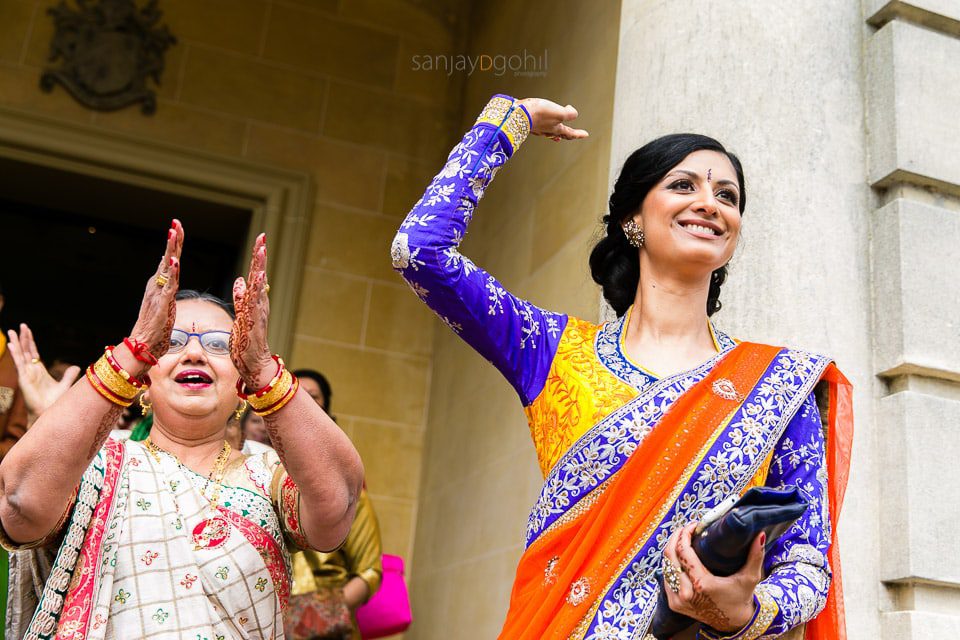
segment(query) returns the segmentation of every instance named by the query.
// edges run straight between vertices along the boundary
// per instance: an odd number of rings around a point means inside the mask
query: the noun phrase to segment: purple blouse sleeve
[[[529,132],[530,121],[525,109],[511,98],[497,95],[488,103],[476,123],[450,153],[445,165],[407,216],[395,237],[391,249],[393,266],[415,292],[452,330],[497,367],[515,389],[525,406],[531,403],[542,390],[567,317],[541,309],[507,291],[498,280],[458,252],[478,201],[498,170],[521,144]]]
[[[765,556],[764,571],[767,576],[756,588],[757,612],[753,621],[737,634],[727,636],[706,629],[700,636],[714,640],[729,640],[745,638],[773,638],[811,620],[824,607],[831,580],[831,573],[827,558],[831,537],[831,525],[828,508],[825,446],[820,415],[812,392],[790,423],[774,451],[766,485],[777,488],[797,486],[811,504],[804,515],[779,539]]]

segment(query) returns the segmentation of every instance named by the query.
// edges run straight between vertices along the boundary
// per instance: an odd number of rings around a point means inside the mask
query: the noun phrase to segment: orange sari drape
[[[520,561],[504,628],[499,636],[502,640],[580,637],[586,630],[602,598],[625,567],[651,536],[700,462],[780,350],[766,345],[742,343],[725,356],[704,379],[680,396],[616,474],[584,499],[586,509],[571,509],[568,516],[557,521],[528,547]],[[838,616],[823,626],[842,625],[842,599],[833,595],[840,590],[832,588],[830,609]],[[849,457],[849,438],[831,437],[831,442]],[[846,634],[820,634],[816,638],[842,640]],[[835,523],[834,509],[840,508],[831,490],[831,516]],[[841,381],[842,375],[831,366],[829,376]],[[839,565],[831,562],[839,585]],[[734,388],[736,394],[717,393],[717,386],[722,391]],[[845,485],[845,470],[840,484]]]

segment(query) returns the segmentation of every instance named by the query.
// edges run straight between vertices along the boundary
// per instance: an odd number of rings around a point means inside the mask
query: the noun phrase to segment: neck
[[[199,472],[208,467],[213,459],[219,454],[225,439],[225,426],[218,429],[196,429],[178,428],[162,421],[155,416],[154,421],[150,434],[151,441],[158,447],[176,456],[185,465],[189,468]]]
[[[713,339],[709,329],[706,308],[709,291],[709,277],[685,279],[676,276],[660,273],[647,261],[641,259],[640,279],[627,332],[630,339],[643,343],[665,345],[683,345],[689,348],[714,348]]]

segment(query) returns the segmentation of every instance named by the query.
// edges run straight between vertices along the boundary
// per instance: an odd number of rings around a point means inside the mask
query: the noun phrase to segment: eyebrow
[[[673,174],[678,173],[683,174],[694,179],[700,180],[701,176],[697,173],[693,171],[684,169],[676,169],[668,173],[667,177]],[[719,179],[713,182],[718,185],[726,185],[736,187],[739,191],[739,185],[735,182],[728,179]]]

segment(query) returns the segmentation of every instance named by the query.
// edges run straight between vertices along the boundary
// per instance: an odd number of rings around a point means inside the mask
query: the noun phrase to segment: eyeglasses
[[[187,332],[179,329],[175,329],[171,332],[170,345],[167,353],[177,353],[183,350],[187,345],[191,337],[197,337],[204,351],[212,355],[228,355],[230,351],[229,343],[230,339],[230,332],[220,331],[210,331],[202,333],[195,333]]]

